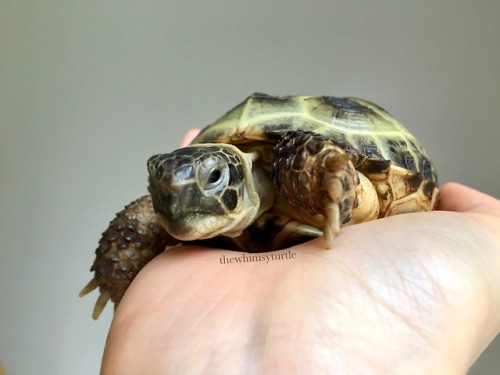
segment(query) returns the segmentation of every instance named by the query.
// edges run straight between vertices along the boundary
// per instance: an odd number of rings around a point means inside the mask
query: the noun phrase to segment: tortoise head
[[[149,183],[149,191],[152,197],[153,206],[160,223],[169,234],[183,241],[212,238],[219,235],[236,236],[254,221],[261,208],[259,195],[255,188],[252,173],[252,161],[248,154],[242,152],[234,146],[226,144],[198,144],[176,150],[168,154],[153,155],[148,161]]]

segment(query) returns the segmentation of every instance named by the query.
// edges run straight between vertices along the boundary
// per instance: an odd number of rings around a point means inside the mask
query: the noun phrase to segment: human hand
[[[324,250],[321,238],[283,251],[295,253],[295,259],[243,263],[221,264],[220,257],[238,257],[241,253],[191,246],[171,249],[155,258],[139,273],[122,300],[111,325],[102,365],[102,374],[227,373],[338,373],[451,374],[464,373],[500,330],[500,201],[459,184],[447,184],[442,187],[440,211],[395,216],[344,228],[336,239],[332,250]]]

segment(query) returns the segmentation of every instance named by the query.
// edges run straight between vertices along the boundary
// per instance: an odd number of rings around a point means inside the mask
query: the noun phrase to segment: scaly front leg
[[[355,210],[358,206],[361,191],[360,176],[356,170],[355,166],[360,157],[356,152],[347,152],[337,145],[332,140],[315,133],[301,130],[286,133],[274,148],[273,173],[273,179],[277,194],[290,203],[308,210],[311,215],[323,215],[323,229],[326,247],[331,249],[335,237],[338,233],[341,226],[350,224]],[[378,206],[378,202],[369,202],[374,204]]]

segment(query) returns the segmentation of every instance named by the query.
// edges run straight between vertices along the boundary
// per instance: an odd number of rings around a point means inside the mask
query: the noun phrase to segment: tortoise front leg
[[[94,320],[98,318],[110,298],[116,309],[127,288],[138,273],[150,260],[163,251],[167,245],[175,245],[180,241],[173,238],[158,224],[152,205],[151,198],[148,194],[127,205],[110,223],[107,229],[102,234],[96,253],[96,257],[91,269],[94,273],[94,277],[81,291],[79,295],[84,296],[99,287],[100,295],[95,305],[92,316]]]
[[[303,131],[294,131],[285,134],[274,148],[273,173],[273,181],[279,196],[294,205],[308,210],[311,215],[323,215],[323,229],[326,247],[331,248],[341,226],[350,224],[359,202],[359,195],[362,191],[361,180],[365,181],[356,170],[355,165],[360,158],[356,152],[346,152],[331,140],[316,133]],[[378,206],[378,201],[369,203]],[[373,190],[371,184],[367,188]]]

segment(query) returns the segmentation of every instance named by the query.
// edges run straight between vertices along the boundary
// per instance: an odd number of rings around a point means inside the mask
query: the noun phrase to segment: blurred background
[[[146,159],[152,154],[176,149],[186,129],[205,126],[256,90],[272,94],[351,95],[366,98],[388,109],[419,138],[434,161],[442,183],[455,180],[499,197],[500,81],[500,2],[495,0],[349,1],[141,1],[19,1],[0,0],[0,358],[9,374],[97,374],[112,311],[109,305],[97,323],[90,318],[97,292],[80,300],[77,294],[92,276],[89,271],[99,235],[116,212],[132,199],[146,193]],[[500,374],[500,344],[492,345],[469,373],[474,374]]]

